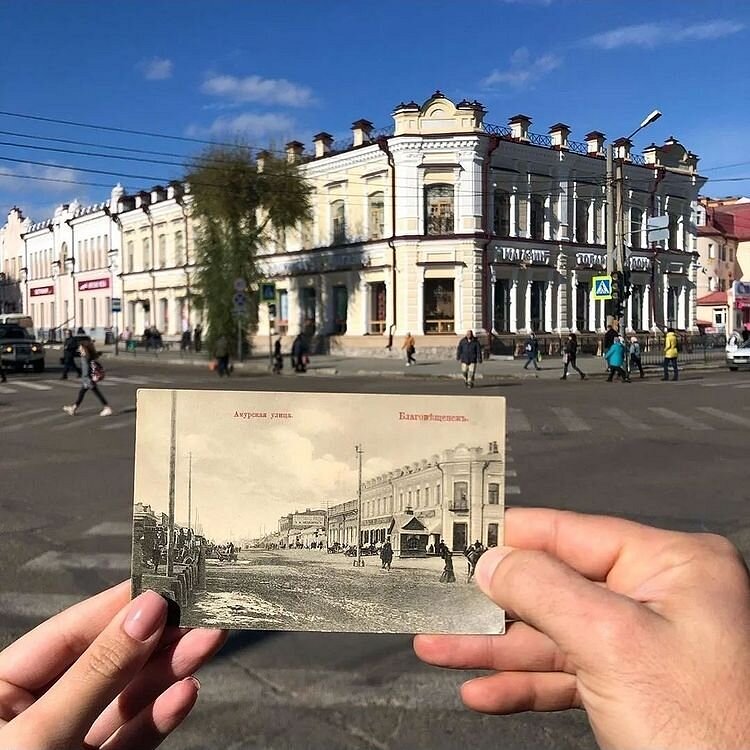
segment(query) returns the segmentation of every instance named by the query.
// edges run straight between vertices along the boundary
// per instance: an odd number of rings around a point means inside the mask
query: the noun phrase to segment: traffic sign
[[[650,230],[664,229],[669,227],[669,215],[659,215],[647,219],[647,229]]]
[[[610,276],[594,276],[592,280],[593,288],[593,298],[597,300],[612,299],[612,280]]]
[[[114,313],[118,313],[122,311],[121,298],[112,298],[111,305],[111,311]]]
[[[234,290],[237,292],[243,292],[247,289],[247,285],[245,279],[241,278],[237,278],[234,282]]]
[[[244,292],[236,292],[233,296],[234,309],[240,311],[244,311],[246,303],[246,296]]]
[[[274,302],[276,298],[276,287],[275,283],[271,282],[265,282],[260,284],[260,297],[262,302]]]

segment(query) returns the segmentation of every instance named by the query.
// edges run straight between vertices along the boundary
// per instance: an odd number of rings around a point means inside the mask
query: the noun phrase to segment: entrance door
[[[467,546],[467,523],[453,523],[453,543],[452,547],[453,551],[464,551]]]
[[[511,283],[510,279],[498,279],[495,283],[495,299],[494,322],[494,329],[498,332],[506,332],[510,331],[510,305]]]
[[[342,334],[346,333],[347,325],[348,296],[347,287],[343,285],[337,285],[333,287],[334,328],[334,333],[338,334]]]
[[[369,324],[368,329],[370,334],[383,334],[385,331],[386,317],[386,286],[384,282],[369,283]]]
[[[531,331],[538,332],[543,330],[545,319],[545,282],[541,281],[533,281],[531,287]]]

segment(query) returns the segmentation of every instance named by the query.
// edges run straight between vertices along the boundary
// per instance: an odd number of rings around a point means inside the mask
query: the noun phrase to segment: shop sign
[[[524,248],[503,246],[498,249],[497,253],[503,261],[539,265],[549,265],[551,260],[551,255],[550,250],[538,248]]]
[[[110,279],[106,277],[104,278],[92,279],[78,282],[78,291],[90,291],[109,288],[110,284]]]
[[[735,307],[737,309],[743,309],[750,308],[750,282],[736,281],[733,284],[733,292]]]
[[[651,267],[651,258],[644,256],[639,256],[631,255],[628,259],[628,266],[631,271],[642,272],[650,271]]]
[[[41,286],[43,287],[30,288],[30,296],[34,297],[41,296],[54,295],[54,286]]]
[[[606,265],[606,255],[597,253],[587,252],[576,252],[576,264],[578,267],[589,268],[604,268]]]
[[[342,254],[331,251],[312,255],[307,255],[303,257],[280,260],[262,260],[259,264],[264,275],[269,276],[286,276],[333,271],[340,269],[359,268],[366,268],[371,264],[369,255],[359,252],[351,252]]]

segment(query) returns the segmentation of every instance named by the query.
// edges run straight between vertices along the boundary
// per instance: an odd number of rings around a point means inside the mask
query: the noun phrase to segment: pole
[[[168,538],[167,561],[167,576],[173,575],[174,565],[174,554],[175,494],[175,474],[176,452],[176,404],[177,392],[173,390],[171,393],[171,414],[170,445],[169,468],[169,519]]]
[[[237,360],[239,363],[242,359],[242,322],[241,315],[237,314]]]
[[[192,451],[189,454],[189,462],[188,485],[188,529],[191,530],[192,528]]]
[[[360,567],[363,565],[361,558],[361,527],[362,505],[362,456],[363,452],[361,444],[356,444],[355,449],[358,460],[358,501],[357,524],[356,553],[356,559],[355,566]]]
[[[611,276],[614,270],[615,264],[615,240],[614,236],[615,230],[614,183],[613,156],[613,148],[611,143],[608,143],[606,151],[606,201],[607,205],[606,222],[606,265],[607,274]]]

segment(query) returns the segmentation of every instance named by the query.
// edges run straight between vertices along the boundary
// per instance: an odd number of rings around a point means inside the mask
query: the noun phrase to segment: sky
[[[504,125],[517,112],[532,117],[532,131],[546,134],[550,125],[563,121],[572,127],[571,139],[580,140],[591,130],[601,130],[613,139],[631,133],[651,110],[659,108],[664,116],[636,138],[635,151],[673,135],[701,157],[700,171],[712,179],[703,191],[711,195],[750,194],[750,149],[748,145],[750,3],[620,0],[390,0],[361,4],[342,1],[152,0],[145,4],[44,0],[4,0],[0,79],[0,216],[15,204],[36,220],[45,219],[60,202],[101,202],[117,181],[133,191],[183,175],[185,162],[205,144],[72,126],[11,116],[19,114],[187,138],[279,147],[294,137],[311,147],[311,135],[323,130],[346,140],[352,121],[365,117],[380,127],[392,125],[392,108],[401,101],[423,102],[438,88],[454,100],[477,99],[488,108],[486,122]],[[112,151],[112,147],[158,152],[152,155]],[[51,142],[44,137],[88,144]],[[74,167],[105,173],[74,171]]]
[[[296,510],[318,509],[357,498],[357,442],[363,449],[363,481],[462,444],[485,448],[492,440],[501,444],[504,431],[504,400],[494,397],[461,398],[457,397],[254,393],[255,392],[178,391],[176,418],[176,517],[179,523],[187,520],[187,486],[189,466],[192,459],[192,500],[206,535],[218,542],[277,531],[279,518]],[[171,390],[141,390],[138,395],[134,502],[149,504],[156,512],[168,512]],[[466,416],[467,422],[400,420],[400,412]],[[271,419],[273,413],[291,415],[282,419]]]

